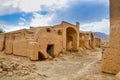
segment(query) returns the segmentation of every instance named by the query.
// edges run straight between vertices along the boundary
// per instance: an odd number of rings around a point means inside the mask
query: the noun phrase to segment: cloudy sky
[[[109,0],[0,0],[0,28],[4,29],[6,31],[10,31],[22,28],[27,28],[30,26],[40,26],[49,25],[53,25],[61,23],[61,21],[67,21],[74,24],[76,23],[76,21],[80,22],[80,29],[85,31],[89,31],[102,32],[109,34]]]

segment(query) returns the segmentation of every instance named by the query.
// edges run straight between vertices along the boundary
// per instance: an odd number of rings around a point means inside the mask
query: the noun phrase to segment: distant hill
[[[106,33],[97,32],[93,32],[95,36],[102,39],[102,42],[105,42],[109,40],[109,35],[105,34]]]

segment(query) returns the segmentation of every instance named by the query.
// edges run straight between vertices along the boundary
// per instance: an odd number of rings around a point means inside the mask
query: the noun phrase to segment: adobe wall
[[[84,36],[85,40],[84,38],[85,42],[85,46],[88,50],[90,47],[90,36],[88,32],[85,32]]]
[[[96,37],[95,38],[95,45],[96,47],[100,47],[101,45],[101,39]]]
[[[41,48],[40,49],[45,53],[43,54],[48,55],[54,57],[59,55],[59,54],[62,50],[62,38],[59,36],[58,35],[56,31],[52,28],[48,27],[50,28],[44,28],[40,30],[35,34],[35,38],[36,42],[38,42]],[[48,45],[50,45],[54,48],[52,50],[54,51],[49,53],[47,50]]]
[[[4,46],[5,39],[5,35],[1,33],[0,36],[0,51],[2,51],[4,49],[5,45]]]
[[[49,55],[46,53],[47,52],[42,49],[43,46],[37,42],[35,38],[36,38],[36,34],[34,33],[38,33],[38,32],[43,30],[39,29],[34,28],[38,31],[32,30],[34,29],[30,30],[25,30],[27,29],[17,31],[14,33],[15,37],[14,36],[13,49],[13,53],[14,55],[25,56],[31,59],[32,60],[40,60],[49,58]],[[44,34],[39,34],[41,36]],[[42,43],[42,38],[41,41]],[[40,56],[39,54],[40,52]]]
[[[62,40],[63,42],[62,42],[63,43],[63,48],[64,50],[69,50],[69,47],[71,46],[71,48],[73,51],[78,51],[79,50],[79,24],[77,22],[76,25],[72,25],[72,24],[63,21],[61,24],[62,25],[62,32],[64,33],[62,34]],[[70,38],[71,38],[71,39]],[[71,45],[70,44],[71,44]],[[69,45],[70,45],[70,46]]]
[[[81,48],[85,48],[85,36],[84,32],[81,32],[80,30],[79,37],[79,47]]]
[[[39,57],[38,52],[41,52],[42,54],[41,59],[44,58],[46,58],[44,59],[48,58],[48,55],[43,55],[47,52],[41,50],[40,45],[38,42],[37,43],[34,36],[35,35],[33,30],[33,32],[29,30],[23,29],[22,30],[18,30],[13,32],[5,33],[5,53],[8,54],[12,54],[16,55],[29,57],[31,60],[39,60]]]
[[[27,52],[28,46],[28,42],[26,38],[27,30],[25,29],[24,29],[14,32],[14,36],[13,47],[13,54],[16,55],[24,56],[28,56],[28,50]]]
[[[95,46],[95,38],[92,32],[90,32],[80,31],[80,35],[79,33],[80,39],[80,44],[79,42],[80,47],[83,46],[88,49],[93,48],[94,50]],[[81,37],[81,35],[82,35],[82,36]]]
[[[8,32],[10,33],[5,33],[5,53],[8,54],[12,54],[13,52],[13,48],[14,36],[14,32]]]
[[[58,56],[60,52],[67,51],[65,50],[79,51],[80,47],[91,48],[95,47],[94,46],[94,35],[90,32],[86,33],[85,31],[82,36],[82,38],[79,34],[79,25],[81,25],[77,22],[76,21],[76,25],[71,24],[67,22],[64,21],[60,24],[52,26],[38,27],[30,27],[30,29],[23,29],[11,32],[5,33],[4,35],[0,35],[0,50],[5,49],[5,53],[9,54],[13,54],[16,55],[29,57],[32,60],[41,60],[49,58],[52,58]]]
[[[78,51],[79,49],[79,24],[80,23],[76,22],[76,25],[74,25],[70,23],[63,21],[62,20],[61,24],[55,25],[53,27],[56,31],[58,35],[62,37],[61,40],[62,38],[62,47],[63,51],[69,50]]]
[[[79,23],[75,23],[77,24],[75,25],[63,21],[62,23],[51,27],[51,26],[42,27],[38,27],[34,28],[35,27],[30,27],[30,29],[24,29],[11,32],[7,33],[5,33],[5,49],[5,53],[9,54],[13,54],[16,55],[29,57],[32,60],[44,59],[52,57],[58,56],[60,52],[68,49],[72,46],[71,50],[78,50],[79,48]],[[3,43],[1,38],[1,42],[0,44],[4,44]],[[73,40],[68,40],[72,37]],[[71,46],[70,43],[68,42],[72,42]],[[2,46],[1,49],[3,48]]]
[[[120,71],[120,0],[110,0],[110,35],[109,46],[105,47],[104,52],[103,50],[102,65],[102,71],[104,72],[116,74],[117,73]]]

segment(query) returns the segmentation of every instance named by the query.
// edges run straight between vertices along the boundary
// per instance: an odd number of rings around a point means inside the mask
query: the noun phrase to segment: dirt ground
[[[31,61],[27,58],[25,57],[21,57],[12,55],[2,54],[5,52],[1,52],[0,55],[0,62],[6,66],[7,66],[7,69],[0,69],[0,80],[114,80],[115,75],[103,73],[101,71],[101,54],[102,50],[99,48],[98,48],[94,50],[88,50],[77,52],[67,52],[62,55],[61,55],[57,58],[51,59],[53,60],[39,61]],[[12,64],[12,68],[11,66]]]

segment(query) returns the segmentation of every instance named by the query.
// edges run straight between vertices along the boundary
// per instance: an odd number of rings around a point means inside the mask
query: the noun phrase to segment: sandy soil
[[[96,49],[94,50],[88,50],[77,52],[65,52],[68,54],[60,55],[59,57],[52,60],[40,61],[31,61],[27,58],[26,57],[22,57],[11,55],[9,55],[1,53],[0,57],[2,58],[2,61],[4,61],[9,64],[10,63],[16,65],[15,68],[10,71],[4,71],[0,72],[0,80],[114,80],[115,75],[103,73],[101,71],[101,54],[102,50],[100,49]]]

